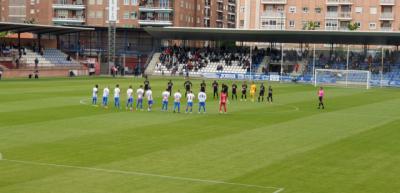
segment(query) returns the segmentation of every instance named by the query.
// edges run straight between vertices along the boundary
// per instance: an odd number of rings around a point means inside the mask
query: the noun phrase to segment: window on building
[[[95,4],[95,0],[89,0],[89,5],[94,5]]]
[[[30,14],[35,14],[35,9],[31,9],[30,12]]]
[[[68,18],[68,10],[57,10],[56,13],[57,17],[60,18]]]
[[[102,5],[103,4],[103,0],[97,0],[97,5]]]
[[[370,24],[369,22],[369,29],[376,29],[376,23],[371,22]]]
[[[124,0],[124,5],[129,5],[130,1],[131,0]]]
[[[309,8],[308,7],[304,7],[302,8],[303,12],[304,13],[308,13],[309,12]]]
[[[123,14],[123,19],[129,19],[130,17],[130,15],[129,11],[125,11]]]
[[[363,9],[362,7],[356,7],[355,10],[356,13],[362,13]]]
[[[327,20],[325,23],[325,29],[328,30],[337,30],[338,22],[337,20]]]
[[[318,8],[315,8],[315,12],[317,13],[321,13],[322,11],[322,9],[320,7],[316,7]]]
[[[183,8],[184,6],[184,1],[182,0],[180,2],[180,7]]]
[[[240,22],[239,27],[242,28],[244,27],[244,20],[240,20]]]
[[[95,11],[93,11],[89,10],[88,15],[89,18],[95,18],[96,16],[95,15]]]
[[[137,0],[131,0],[131,5],[137,5],[137,3],[138,5]]]
[[[101,19],[103,18],[103,11],[97,11],[96,14],[96,18]]]
[[[133,19],[137,19],[137,13],[138,12],[134,11],[130,13],[130,18]]]
[[[295,28],[295,21],[294,20],[290,20],[289,23],[289,27],[291,28]]]
[[[244,13],[245,11],[245,6],[241,6],[240,8],[240,12]]]
[[[291,6],[290,8],[289,6],[289,13],[296,13],[296,7],[295,6]]]
[[[355,22],[354,22],[358,27],[359,30],[361,27],[361,22],[357,21]]]
[[[375,7],[370,7],[370,14],[377,14],[377,8]]]

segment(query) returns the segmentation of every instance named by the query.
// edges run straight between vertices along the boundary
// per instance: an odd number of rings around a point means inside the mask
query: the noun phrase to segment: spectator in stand
[[[39,68],[38,67],[39,61],[37,57],[36,57],[34,61],[35,63],[35,69]]]
[[[15,61],[16,67],[18,69],[19,69],[20,59],[18,57]]]

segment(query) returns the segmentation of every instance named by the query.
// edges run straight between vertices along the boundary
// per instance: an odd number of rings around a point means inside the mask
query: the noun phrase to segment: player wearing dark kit
[[[237,101],[237,87],[236,83],[233,83],[232,86],[232,101],[234,98],[234,96]]]
[[[228,92],[229,88],[226,84],[222,83],[221,88],[221,92],[225,93],[227,96],[228,97],[229,97]]]
[[[191,89],[192,85],[191,81],[187,80],[184,82],[185,92],[185,98]]]
[[[217,81],[214,80],[213,84],[212,82],[213,90],[213,97],[215,100],[216,96],[218,98],[219,97],[218,94],[218,85]]]
[[[169,82],[167,84],[167,90],[170,94],[171,97],[172,94],[172,90],[173,84],[171,80],[169,80]]]
[[[259,97],[258,98],[258,102],[262,102],[260,101],[264,102],[265,89],[265,85],[264,87],[263,82],[260,87]]]
[[[149,90],[150,83],[148,79],[146,78],[144,82],[144,89],[145,91]]]
[[[268,89],[268,94],[267,101],[270,103],[274,102],[273,101],[273,96],[272,98],[273,92],[272,88],[270,85]]]
[[[200,92],[206,92],[206,84],[204,80],[203,80],[201,84],[200,85]]]
[[[248,87],[246,83],[247,82],[243,82],[242,86],[242,90],[241,101],[244,99],[246,102],[247,100],[247,87]]]

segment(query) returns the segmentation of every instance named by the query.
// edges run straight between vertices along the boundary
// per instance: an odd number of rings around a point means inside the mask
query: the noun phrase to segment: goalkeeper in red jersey
[[[223,89],[220,96],[220,105],[219,109],[220,113],[223,113],[222,109],[223,107],[224,113],[227,113],[227,101],[228,99],[227,90]]]

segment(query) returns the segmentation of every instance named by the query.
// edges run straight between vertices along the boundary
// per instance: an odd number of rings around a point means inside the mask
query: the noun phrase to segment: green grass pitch
[[[326,110],[317,110],[317,89],[310,85],[273,83],[274,104],[230,101],[227,115],[218,114],[217,101],[213,100],[211,94],[211,80],[207,80],[208,90],[207,114],[178,114],[160,112],[161,93],[165,88],[168,79],[154,78],[150,79],[156,103],[153,112],[129,112],[124,109],[120,111],[111,108],[107,110],[89,105],[93,84],[100,84],[100,96],[103,87],[107,85],[113,88],[119,82],[122,90],[122,104],[124,106],[126,89],[131,83],[136,89],[143,79],[121,78],[87,78],[67,79],[57,78],[32,81],[17,79],[0,81],[0,152],[2,156],[0,163],[0,193],[211,193],[395,193],[400,191],[400,90],[375,88],[370,90],[332,87],[326,88]],[[183,89],[183,80],[175,78],[173,90]],[[195,93],[199,88],[200,80],[193,80]]]

